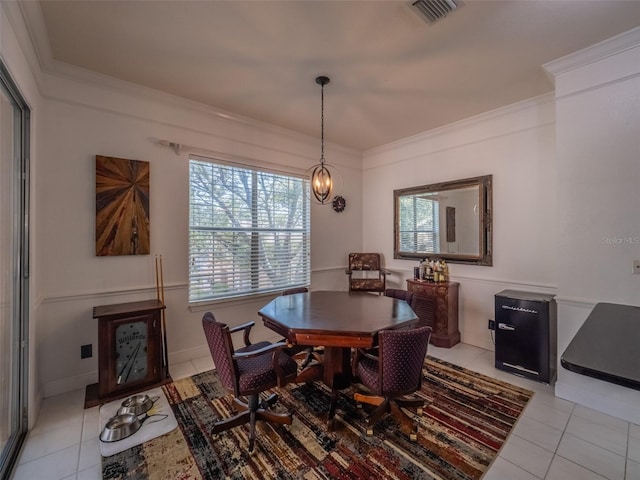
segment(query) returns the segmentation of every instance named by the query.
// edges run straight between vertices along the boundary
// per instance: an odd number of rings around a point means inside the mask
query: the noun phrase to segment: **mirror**
[[[478,177],[423,186],[394,190],[394,258],[403,259],[441,258],[451,263],[458,263],[484,265],[492,265],[492,175]]]

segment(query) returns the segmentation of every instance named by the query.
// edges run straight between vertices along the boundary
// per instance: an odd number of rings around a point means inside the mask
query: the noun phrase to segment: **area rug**
[[[231,415],[231,398],[221,386],[213,370],[163,386],[180,428],[168,434],[102,460],[103,478],[108,480],[123,479],[212,479],[442,479],[451,480],[478,479],[489,468],[534,392],[468,370],[429,356],[425,362],[423,387],[417,395],[425,400],[426,407],[418,420],[418,440],[413,442],[401,432],[392,416],[383,417],[374,427],[374,436],[364,436],[367,408],[358,409],[353,399],[353,390],[346,389],[339,397],[335,431],[328,432],[326,422],[330,391],[320,382],[292,385],[276,390],[280,397],[275,410],[292,412],[295,420],[291,426],[271,426],[258,421],[255,452],[250,457],[246,452],[248,444],[247,427],[237,427],[214,437],[208,432],[219,418]]]

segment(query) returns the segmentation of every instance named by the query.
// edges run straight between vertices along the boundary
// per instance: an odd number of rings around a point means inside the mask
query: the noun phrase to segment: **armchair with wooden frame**
[[[379,253],[350,253],[348,257],[348,267],[345,273],[349,276],[349,292],[374,292],[380,295],[385,292],[386,284],[386,275],[390,273],[381,267],[381,257]],[[376,276],[371,275],[372,271]]]

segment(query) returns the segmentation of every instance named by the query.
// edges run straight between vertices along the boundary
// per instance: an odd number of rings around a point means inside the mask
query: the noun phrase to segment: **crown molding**
[[[553,79],[557,76],[570,71],[619,53],[626,50],[640,45],[640,26],[596,44],[552,61],[546,63],[541,66]]]
[[[478,141],[518,132],[542,125],[552,123],[554,119],[543,119],[537,114],[527,116],[528,110],[544,108],[555,103],[555,93],[550,92],[474,116],[415,135],[368,150],[364,152],[364,168],[372,168],[407,160],[437,151]],[[525,120],[516,122],[510,121],[500,124],[507,117],[523,113]],[[486,125],[493,121],[498,126],[487,136]],[[475,132],[461,141],[463,131]],[[426,142],[431,142],[435,150],[423,148]],[[415,145],[420,147],[420,153],[415,153]],[[410,152],[404,155],[401,151]]]

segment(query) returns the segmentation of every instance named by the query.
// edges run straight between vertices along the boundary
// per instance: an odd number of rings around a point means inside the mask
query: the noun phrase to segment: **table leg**
[[[343,389],[351,385],[351,348],[335,347],[325,347],[324,352],[324,383],[331,388],[331,398],[327,422],[329,432],[334,430],[334,419],[338,394],[339,390]]]

